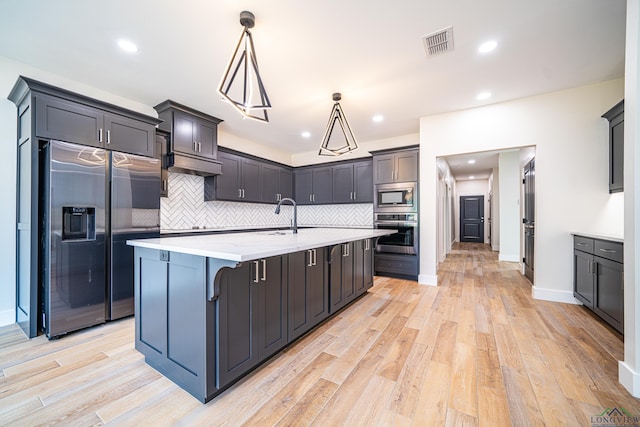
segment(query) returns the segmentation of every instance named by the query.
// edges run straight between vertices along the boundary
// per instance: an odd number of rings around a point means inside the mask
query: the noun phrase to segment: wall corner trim
[[[640,373],[633,370],[627,363],[623,361],[618,361],[618,368],[619,370],[618,375],[618,379],[621,384],[636,398],[640,398]]]
[[[437,275],[430,275],[420,274],[418,277],[418,283],[422,285],[435,286],[437,286]]]

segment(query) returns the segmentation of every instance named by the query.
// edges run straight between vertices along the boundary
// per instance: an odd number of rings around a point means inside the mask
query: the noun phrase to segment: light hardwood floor
[[[617,381],[617,361],[623,357],[622,338],[598,321],[584,307],[532,300],[530,284],[519,274],[514,264],[501,262],[485,245],[459,244],[439,268],[440,287],[421,286],[415,282],[378,277],[368,295],[316,329],[205,406],[149,367],[134,349],[134,324],[132,318],[79,332],[48,342],[43,336],[28,341],[14,325],[0,328],[0,425],[28,426],[41,424],[88,425],[290,425],[456,426],[461,425],[504,426],[510,425],[591,426],[591,417],[607,408],[622,407],[634,415],[640,415],[640,400],[631,397]]]

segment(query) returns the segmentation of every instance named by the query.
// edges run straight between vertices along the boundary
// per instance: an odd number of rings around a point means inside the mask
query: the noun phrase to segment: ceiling
[[[407,0],[400,2],[361,0],[338,1],[252,0],[179,1],[157,0],[111,0],[107,2],[80,0],[0,0],[0,55],[153,107],[168,98],[223,119],[226,132],[294,154],[318,149],[333,103],[332,92],[342,92],[342,107],[361,146],[366,150],[366,142],[419,132],[419,118],[622,77],[624,73],[625,0],[540,0],[533,2],[502,0],[462,0],[454,2],[426,0]],[[269,111],[270,123],[245,120],[215,92],[242,29],[238,13],[247,9],[256,15],[256,24],[252,31],[261,75],[273,108]],[[453,25],[454,51],[427,58],[420,37]],[[136,42],[140,50],[134,55],[123,53],[115,43],[120,37]],[[478,54],[478,45],[488,40],[497,40],[497,48],[489,54]],[[490,90],[492,97],[483,101],[476,100],[477,93]],[[372,117],[378,114],[385,116],[383,122],[373,123]],[[305,130],[312,134],[307,140],[300,135]]]

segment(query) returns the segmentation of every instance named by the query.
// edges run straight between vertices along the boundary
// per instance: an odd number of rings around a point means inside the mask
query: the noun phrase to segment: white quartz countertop
[[[575,236],[579,236],[596,239],[604,240],[621,243],[624,243],[624,236],[618,235],[608,235],[592,233],[572,232],[571,234]]]
[[[202,235],[193,235],[173,237],[164,237],[148,239],[128,240],[127,244],[138,247],[184,253],[194,255],[240,262],[301,251],[358,240],[377,237],[394,233],[394,230],[390,230],[347,228],[311,228],[298,230],[298,234],[294,234],[289,230],[276,230],[226,234],[222,233]]]

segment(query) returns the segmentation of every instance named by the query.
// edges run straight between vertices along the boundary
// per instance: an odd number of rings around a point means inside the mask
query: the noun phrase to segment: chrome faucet
[[[284,201],[288,201],[291,202],[294,208],[293,222],[292,231],[294,234],[298,232],[297,219],[297,205],[295,201],[293,199],[289,198],[282,198],[278,203],[276,208],[275,210],[275,214],[279,214],[281,205]]]

